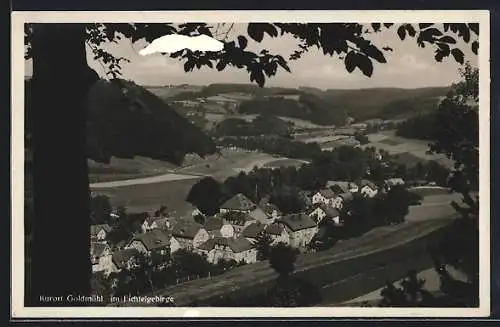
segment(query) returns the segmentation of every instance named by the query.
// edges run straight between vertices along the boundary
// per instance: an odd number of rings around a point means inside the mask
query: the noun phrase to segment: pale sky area
[[[312,49],[297,61],[289,61],[290,73],[280,69],[277,75],[266,80],[266,86],[298,87],[303,86],[316,87],[322,89],[350,89],[384,87],[412,88],[449,85],[459,79],[458,69],[460,65],[454,61],[453,57],[444,58],[442,63],[435,62],[433,48],[420,48],[416,43],[416,39],[412,38],[401,41],[396,34],[396,28],[369,35],[369,39],[380,48],[387,45],[393,48],[393,52],[384,52],[388,63],[382,64],[374,62],[374,71],[372,77],[366,77],[357,68],[352,74],[346,71],[343,61],[335,57],[326,56],[316,49]],[[117,44],[106,45],[106,49],[115,55],[128,58],[131,62],[122,64],[122,77],[143,85],[158,85],[181,84],[206,85],[213,83],[250,83],[249,74],[244,70],[229,67],[221,72],[207,67],[185,74],[182,62],[159,54],[140,56],[139,51],[147,45],[143,42],[132,43],[126,38]],[[262,43],[257,43],[249,39],[248,50],[268,49],[271,53],[280,54],[286,59],[297,49],[297,40],[290,37],[271,38],[266,34]],[[455,46],[461,49],[473,66],[477,66],[478,59],[470,49],[470,45],[458,40]],[[234,40],[240,34],[245,34],[246,24],[235,24],[227,40]],[[101,76],[105,76],[102,64],[93,60],[92,52],[88,49],[88,64],[97,71]],[[31,75],[31,61],[25,61],[25,75]]]

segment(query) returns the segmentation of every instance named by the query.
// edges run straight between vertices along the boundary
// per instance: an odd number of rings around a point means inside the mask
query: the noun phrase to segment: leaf
[[[408,30],[408,35],[411,35],[409,36],[414,37],[416,34],[416,32],[414,28],[411,24],[407,24],[406,27],[407,32]]]
[[[455,59],[458,63],[463,64],[464,62],[464,56],[463,52],[459,49],[457,48],[455,48],[451,50],[451,53]]]
[[[479,24],[477,23],[469,23],[468,25],[471,30],[477,35],[479,35]]]
[[[425,29],[435,24],[433,23],[420,23],[419,26],[420,29]]]
[[[439,48],[438,50],[437,48],[435,56],[435,60],[438,62],[442,62],[442,60],[444,57],[443,50],[442,52]]]
[[[250,80],[252,81],[256,81],[259,86],[262,87],[264,86],[265,82],[265,77],[263,71],[260,69],[258,69],[254,68],[251,73],[250,76]]]
[[[247,43],[248,43],[246,38],[245,37],[240,35],[239,37],[238,35],[238,40],[239,46],[241,49],[245,49],[247,45]]]
[[[444,36],[438,39],[438,41],[446,43],[455,44],[456,42],[456,41],[453,37],[449,36]]]
[[[345,58],[345,64],[346,70],[350,73],[352,73],[354,70],[356,66],[356,53],[353,51],[349,51],[351,52],[348,52]]]
[[[208,60],[206,63],[207,66],[211,68],[213,68],[213,66],[212,62]]]
[[[357,64],[358,68],[362,71],[365,76],[370,77],[372,76],[373,70],[373,65],[370,59],[366,56],[359,54],[357,54]]]
[[[406,33],[406,27],[403,25],[398,28],[397,33],[400,39],[403,40],[405,39]]]
[[[373,45],[370,45],[364,49],[365,54],[381,63],[385,63],[387,62],[383,54],[377,47]]]
[[[392,26],[393,25],[395,24],[393,23],[384,23],[384,25],[383,23],[384,27],[388,28]]]
[[[386,46],[382,48],[384,51],[391,51],[392,53],[393,49],[390,47]]]
[[[474,41],[472,44],[472,49],[473,53],[477,55],[478,53],[479,43],[478,41]]]
[[[262,24],[264,25],[263,28],[266,33],[272,37],[274,37],[278,36],[278,32],[275,27],[271,24]]]
[[[247,32],[250,37],[256,41],[260,43],[263,39],[264,34],[264,30],[262,29],[261,24],[255,23],[249,23],[247,28]]]

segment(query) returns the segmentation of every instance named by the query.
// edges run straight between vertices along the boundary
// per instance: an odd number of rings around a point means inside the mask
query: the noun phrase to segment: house
[[[384,185],[386,190],[390,190],[393,187],[397,185],[405,185],[405,181],[401,178],[391,178],[384,181]]]
[[[209,239],[210,237],[208,233],[201,224],[190,222],[178,222],[174,227],[172,233],[172,237],[170,241],[170,249],[171,253],[173,253],[180,249],[184,249],[191,250],[197,247]]]
[[[234,260],[238,262],[253,263],[257,262],[257,251],[251,242],[242,237],[224,238],[220,237],[218,238],[212,238],[200,245],[200,247],[195,251],[200,254],[206,255],[208,262],[215,264],[221,260]]]
[[[130,248],[118,251],[117,251],[112,254],[112,262],[111,267],[109,272],[118,272],[124,269],[133,269],[136,265],[136,258],[139,254],[138,250],[134,248]]]
[[[166,217],[152,216],[148,216],[144,221],[141,226],[143,233],[145,233],[150,230],[155,229],[167,229],[171,228],[171,223],[172,225],[173,218]]]
[[[258,205],[258,207],[262,209],[266,214],[269,218],[275,219],[279,218],[281,215],[279,208],[275,205],[269,202],[269,197],[263,197],[260,201]]]
[[[373,182],[366,180],[362,180],[360,184],[360,193],[366,196],[370,197],[374,197],[378,192],[378,188]]]
[[[274,245],[279,243],[290,244],[290,236],[286,228],[282,225],[278,223],[272,223],[274,224],[267,225],[265,229],[266,234],[270,236],[273,241],[272,241],[271,245]]]
[[[335,197],[335,193],[330,189],[329,188],[325,188],[320,190],[313,195],[312,200],[312,204],[317,204],[321,203],[328,204],[332,204]]]
[[[242,193],[238,193],[224,203],[220,206],[220,211],[221,213],[232,212],[243,212],[248,213],[253,210],[258,206],[254,203],[244,195]]]
[[[145,221],[150,215],[148,212],[134,212],[132,213],[127,213],[127,218],[131,225],[133,230],[137,232],[142,232],[142,227]]]
[[[339,211],[335,208],[328,205],[322,204],[320,204],[316,206],[309,212],[309,217],[313,218],[314,220],[318,225],[323,222],[330,221],[334,223],[336,225],[340,225],[340,215]]]
[[[337,194],[346,193],[348,192],[355,193],[359,191],[359,187],[356,183],[347,181],[328,181],[326,185],[328,189],[329,188],[335,193]]]
[[[241,236],[253,243],[255,243],[255,242],[260,234],[264,233],[265,229],[265,225],[257,221],[257,222],[252,223],[249,225],[242,231]]]
[[[296,214],[292,214],[286,215],[279,220],[278,219],[278,224],[282,225],[287,231],[289,235],[290,239],[290,245],[294,247],[304,247],[309,244],[319,229],[314,220],[304,213],[298,213]]]
[[[165,231],[160,229],[153,229],[144,233],[138,234],[134,237],[126,248],[134,248],[140,252],[145,254],[150,255],[154,253],[158,253],[164,255],[170,252],[170,243],[171,235]]]
[[[307,207],[311,205],[312,205],[312,195],[310,191],[302,190],[300,191],[299,192],[299,198]]]
[[[353,193],[347,192],[345,193],[343,193],[336,196],[333,202],[332,207],[336,208],[337,209],[342,209],[345,203],[351,201],[353,198]]]
[[[90,232],[91,238],[97,241],[102,241],[106,239],[108,234],[113,230],[112,227],[107,224],[101,224],[97,225],[91,225],[90,228]]]
[[[246,227],[252,223],[257,221],[255,218],[251,217],[248,213],[232,211],[233,212],[227,212],[221,215],[220,216],[225,224],[226,223],[233,225],[235,235],[239,235]]]
[[[223,222],[224,221],[220,218],[214,217],[208,217],[205,221],[204,225],[204,229],[205,229],[211,238],[218,237],[226,237],[224,238],[233,237],[234,235],[234,228],[231,224]]]
[[[105,272],[111,270],[112,260],[112,252],[110,246],[103,242],[92,242],[90,250],[91,250],[91,254],[92,272],[96,272],[103,271]]]

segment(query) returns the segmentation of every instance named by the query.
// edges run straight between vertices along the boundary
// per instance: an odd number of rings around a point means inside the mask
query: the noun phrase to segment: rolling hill
[[[191,100],[224,94],[235,93],[246,94],[254,98],[240,103],[237,109],[240,114],[257,114],[266,113],[278,116],[303,119],[320,125],[343,124],[345,117],[350,116],[359,121],[374,118],[392,119],[397,118],[405,118],[434,109],[440,98],[448,93],[450,87],[433,87],[412,89],[390,88],[376,88],[348,90],[334,89],[322,90],[310,87],[288,88],[277,87],[261,88],[252,84],[211,84],[198,91],[181,92],[169,97],[157,87],[149,89],[167,101],[182,100]],[[298,95],[298,99],[291,99],[285,95]]]

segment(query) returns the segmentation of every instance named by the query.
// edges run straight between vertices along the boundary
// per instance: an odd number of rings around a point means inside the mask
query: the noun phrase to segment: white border
[[[11,170],[12,200],[12,227],[11,314],[13,318],[149,318],[230,317],[234,318],[249,317],[315,317],[319,318],[342,317],[485,317],[490,314],[490,190],[489,186],[490,160],[490,128],[489,119],[490,95],[489,34],[490,30],[489,11],[484,10],[452,11],[439,10],[431,11],[385,11],[215,11],[95,12],[12,12],[12,113]],[[97,21],[110,22],[180,22],[193,21],[216,22],[267,22],[272,21],[295,22],[374,22],[412,23],[425,22],[479,22],[481,31],[479,40],[480,92],[480,190],[480,308],[350,308],[320,307],[287,309],[273,308],[190,308],[115,308],[111,307],[81,308],[36,308],[24,307],[24,221],[23,217],[24,185],[24,76],[24,36],[23,23],[28,22],[48,23],[91,22]]]

